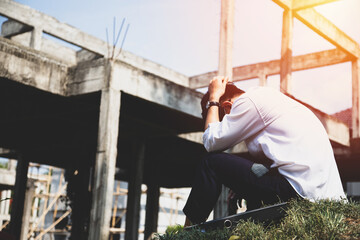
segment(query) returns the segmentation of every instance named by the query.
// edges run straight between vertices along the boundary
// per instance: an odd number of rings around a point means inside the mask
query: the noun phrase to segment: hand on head
[[[225,93],[226,85],[228,82],[230,77],[218,76],[216,77],[215,77],[211,80],[208,88],[209,96],[209,100],[211,101],[215,101],[219,102],[220,97]]]

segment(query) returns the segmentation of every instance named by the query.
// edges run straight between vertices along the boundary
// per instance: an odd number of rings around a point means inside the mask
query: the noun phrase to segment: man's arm
[[[209,96],[209,101],[212,101],[219,102],[220,98],[225,92],[226,85],[228,81],[228,77],[219,76],[214,78],[213,78],[210,83],[208,88]],[[215,122],[219,122],[219,107],[217,106],[211,106],[208,110],[205,122],[204,131],[207,129],[209,124]]]

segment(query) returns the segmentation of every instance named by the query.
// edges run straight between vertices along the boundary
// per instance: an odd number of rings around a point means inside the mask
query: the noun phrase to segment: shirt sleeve
[[[265,128],[265,124],[255,105],[250,98],[246,97],[240,97],[235,101],[233,105],[230,113],[225,116],[221,122],[210,123],[208,127],[205,131],[203,135],[203,142],[204,146],[208,152],[218,151],[227,149],[235,145],[259,132],[261,130]]]

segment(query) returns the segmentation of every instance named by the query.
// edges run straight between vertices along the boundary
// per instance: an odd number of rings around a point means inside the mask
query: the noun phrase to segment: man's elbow
[[[216,151],[214,144],[210,144],[212,143],[209,141],[204,141],[204,142],[203,144],[207,152],[210,152],[208,153]]]

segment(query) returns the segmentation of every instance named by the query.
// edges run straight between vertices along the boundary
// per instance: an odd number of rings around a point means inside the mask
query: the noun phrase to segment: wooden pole
[[[159,205],[160,191],[160,187],[155,184],[149,184],[148,186],[147,193],[146,208],[145,227],[144,240],[148,240],[151,239],[153,233],[157,232],[158,220]]]
[[[234,7],[235,5],[234,0],[221,0],[221,11],[220,30],[219,53],[219,64],[218,75],[223,76],[229,76],[230,80],[232,79],[232,62],[233,40],[234,16]]]
[[[111,212],[113,196],[114,181],[117,153],[117,149],[119,125],[121,98],[121,92],[114,87],[115,80],[113,74],[114,62],[110,61],[107,67],[108,75],[108,85],[101,93],[100,114],[99,118],[98,141],[98,145],[97,149],[92,194],[92,204],[90,217],[89,238],[91,240],[109,240],[110,228]]]
[[[66,212],[58,219],[54,222],[47,228],[40,233],[35,239],[36,240],[38,240],[42,238],[42,236],[49,232],[52,228],[53,228],[66,217],[71,213],[71,209]]]
[[[129,240],[138,239],[138,233],[140,217],[140,202],[142,190],[141,192],[141,186],[143,178],[144,166],[144,158],[145,146],[144,142],[140,140],[139,142],[134,142],[134,148],[133,152],[134,154],[134,158],[132,162],[131,171],[128,188],[127,208],[126,217],[126,225],[125,240]]]
[[[293,14],[292,10],[284,10],[283,15],[282,38],[281,49],[280,72],[280,90],[283,92],[291,93],[291,83],[292,61],[292,47],[293,25]]]
[[[17,164],[16,171],[16,175],[14,191],[13,200],[11,208],[10,233],[14,235],[16,239],[20,239],[20,235],[21,233],[23,216],[25,195],[27,183],[27,177],[29,162],[26,158],[19,157]]]

